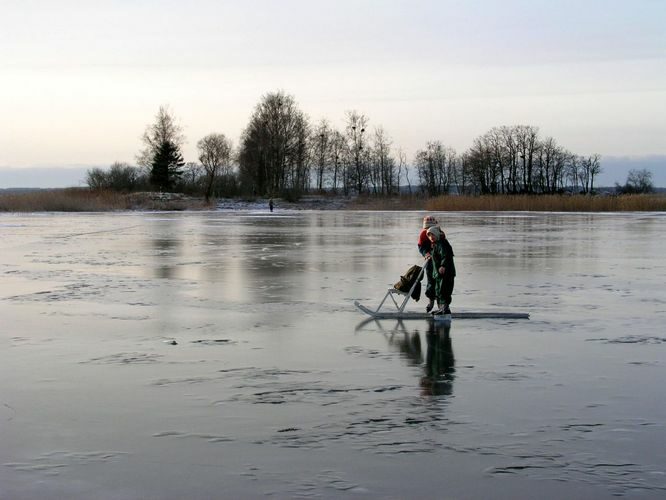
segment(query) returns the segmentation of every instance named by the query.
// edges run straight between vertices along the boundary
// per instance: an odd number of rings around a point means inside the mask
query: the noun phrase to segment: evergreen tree
[[[179,147],[172,142],[167,140],[158,147],[153,157],[151,165],[151,173],[150,177],[152,185],[160,189],[160,191],[170,191],[182,174],[182,168],[184,164],[183,156],[180,152]]]
[[[142,139],[145,146],[137,157],[137,161],[140,166],[149,170],[151,167],[158,150],[166,141],[172,142],[176,147],[180,148],[185,142],[185,138],[182,132],[182,128],[178,123],[176,119],[167,106],[161,106],[156,116],[153,124],[148,125]]]

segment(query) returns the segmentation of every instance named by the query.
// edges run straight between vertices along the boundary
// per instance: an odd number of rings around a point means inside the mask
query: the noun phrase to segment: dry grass
[[[425,196],[406,195],[398,197],[376,197],[360,196],[346,204],[346,209],[353,210],[391,211],[408,210],[426,210],[428,200]]]
[[[159,210],[172,211],[195,210],[202,210],[214,208],[216,203],[213,199],[207,205],[203,198],[192,197],[176,193],[137,192],[129,194],[125,196],[129,209],[138,210]]]
[[[555,212],[597,212],[666,211],[666,196],[658,194],[651,195],[593,196],[575,195],[547,195],[531,196],[509,195],[483,196],[442,196],[435,198],[408,196],[387,198],[377,197],[360,197],[347,205],[347,209],[384,211],[397,210],[460,211],[512,211]]]
[[[177,195],[154,193],[137,193],[125,194],[109,191],[93,191],[83,188],[69,188],[29,192],[25,193],[0,195],[0,212],[100,212],[126,210],[198,210],[211,207],[203,202],[203,200]]]
[[[537,211],[560,212],[611,212],[634,211],[666,211],[666,195],[587,196],[580,195],[570,196],[545,195],[541,196],[518,196],[500,195],[496,196],[443,196],[434,198],[420,196],[382,197],[359,197],[351,201],[343,197],[324,197],[317,203],[307,197],[289,205],[295,208],[365,210],[386,211],[417,210],[442,211]],[[178,194],[142,193],[121,194],[109,191],[93,191],[83,188],[64,189],[37,191],[18,194],[0,194],[0,212],[98,212],[124,210],[197,210],[210,209],[216,207],[215,200],[207,204],[200,198],[193,198]]]
[[[120,194],[111,192],[92,192],[86,189],[74,188],[59,189],[0,195],[0,211],[11,212],[62,212],[101,211],[120,210],[128,208],[124,196]]]
[[[581,195],[566,196],[562,195],[520,196],[504,195],[506,196],[481,196],[477,197],[459,196],[444,196],[428,200],[425,204],[425,210],[442,211],[534,211],[557,212],[612,212],[635,211],[666,211],[666,196],[660,195],[587,196]]]

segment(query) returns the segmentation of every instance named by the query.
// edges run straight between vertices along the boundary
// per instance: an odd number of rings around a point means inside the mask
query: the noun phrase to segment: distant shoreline
[[[370,196],[350,197],[339,195],[305,195],[294,201],[274,198],[275,210],[333,210],[470,212],[474,211],[581,212],[666,212],[666,193],[633,195],[497,195],[465,196],[451,195],[429,198],[418,195],[405,195],[389,197]],[[0,212],[9,213],[53,212],[167,211],[238,210],[269,211],[269,199],[259,197],[224,199],[213,199],[208,203],[201,197],[194,197],[176,193],[145,192],[124,194],[110,191],[96,192],[81,188],[64,189],[22,190],[10,192],[0,189]]]

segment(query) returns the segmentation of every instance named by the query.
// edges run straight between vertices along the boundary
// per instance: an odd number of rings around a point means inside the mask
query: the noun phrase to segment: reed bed
[[[403,195],[399,197],[387,197],[361,196],[354,199],[347,203],[345,208],[349,210],[389,211],[425,210],[427,210],[426,206],[428,201],[427,197],[414,195]]]
[[[126,194],[110,191],[93,191],[83,188],[70,188],[64,189],[45,190],[14,194],[0,194],[0,212],[101,212],[131,210],[198,210],[211,207],[211,205],[206,205],[202,199],[188,197],[180,195],[153,193],[134,193]]]
[[[435,211],[512,211],[567,212],[601,212],[666,211],[666,196],[662,195],[615,195],[600,196],[570,195],[542,195],[532,196],[516,195],[482,196],[444,196],[430,199],[425,202],[425,209]]]
[[[45,190],[14,194],[6,194],[0,195],[0,211],[9,212],[97,212],[129,209],[126,197],[121,194],[108,191],[100,192],[94,192],[86,189],[76,188]]]
[[[646,195],[596,196],[572,195],[539,195],[535,196],[515,195],[475,196],[444,196],[433,198],[415,195],[405,195],[398,197],[385,197],[363,196],[350,200],[343,197],[323,197],[318,204],[307,199],[291,204],[293,208],[301,208],[388,211],[424,210],[433,211],[516,211],[549,212],[601,212],[666,211],[666,196],[661,194]],[[201,199],[177,194],[141,193],[124,194],[110,191],[93,191],[83,188],[68,188],[13,194],[0,194],[0,212],[99,212],[129,210],[198,210],[216,208],[215,200],[208,204]],[[337,198],[340,203],[333,203]]]
[[[601,195],[597,196],[575,195],[523,195],[443,196],[432,198],[421,197],[412,195],[397,197],[358,197],[347,205],[347,209],[384,211],[397,210],[460,211],[522,211],[545,212],[601,212],[666,211],[666,196],[661,194],[638,194],[634,195]]]

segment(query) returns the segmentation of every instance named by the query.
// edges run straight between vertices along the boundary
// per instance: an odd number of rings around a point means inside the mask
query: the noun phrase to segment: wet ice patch
[[[349,346],[344,348],[344,352],[351,356],[355,356],[372,359],[378,358],[383,359],[391,359],[395,357],[395,355],[387,352],[374,349],[365,348],[358,346]]]
[[[32,459],[25,462],[15,462],[3,463],[4,466],[18,471],[39,473],[52,476],[59,475],[60,471],[71,466],[83,466],[98,463],[105,463],[115,461],[130,454],[124,452],[112,451],[75,452],[71,451],[55,451],[42,454]]]
[[[233,401],[241,401],[253,404],[269,404],[273,405],[297,403],[307,403],[326,406],[338,404],[353,397],[352,393],[359,391],[366,391],[366,389],[356,388],[340,388],[327,386],[317,382],[313,382],[309,384],[300,382],[292,384],[281,384],[272,386],[268,385],[257,390],[235,395],[230,399]]]
[[[9,421],[13,420],[13,419],[16,414],[16,410],[10,405],[6,403],[0,402],[0,420],[5,421]]]
[[[170,437],[177,438],[202,439],[210,443],[231,442],[235,440],[227,436],[221,435],[210,434],[202,433],[184,432],[176,431],[164,431],[153,434],[153,437],[160,438]]]
[[[248,380],[276,380],[284,376],[303,375],[321,373],[325,372],[317,372],[306,370],[298,370],[275,368],[245,368],[244,367],[242,377]],[[221,373],[230,373],[228,370],[220,370]]]
[[[32,338],[16,336],[10,338],[10,347],[34,346],[49,342],[53,342],[55,340],[52,338],[41,338],[37,340]]]
[[[480,378],[491,381],[508,382],[516,382],[530,379],[532,377],[530,375],[522,371],[488,371],[480,374]]]
[[[273,436],[257,442],[257,444],[271,444],[288,448],[309,449],[323,449],[333,444],[346,444],[357,450],[378,455],[396,455],[429,453],[444,449],[447,425],[454,425],[440,414],[435,414],[404,400],[396,404],[395,395],[388,391],[380,391],[367,388],[345,393],[348,397],[335,416],[324,421],[301,426],[290,432],[282,432],[278,429]],[[366,401],[356,407],[358,400]],[[368,393],[374,396],[368,399]],[[394,386],[393,390],[401,389]]]
[[[262,490],[263,496],[281,498],[336,498],[342,495],[367,496],[371,490],[353,481],[348,480],[345,473],[329,469],[323,470],[315,474],[311,474],[306,470],[292,470],[287,473],[283,471],[271,471],[249,463],[240,475],[254,482],[262,482],[266,485]]]
[[[587,341],[592,342],[600,342],[608,344],[661,344],[666,343],[666,337],[653,336],[637,335],[630,335],[611,339],[607,338],[603,338],[587,339]]]
[[[626,364],[637,366],[658,366],[660,362],[654,361],[630,361]]]
[[[8,300],[19,302],[57,302],[86,300],[99,302],[104,301],[111,303],[123,303],[128,298],[135,299],[137,292],[156,288],[156,284],[140,280],[115,278],[115,279],[91,275],[78,276],[80,280],[63,285],[54,286],[50,288],[30,293],[16,294],[8,297]],[[39,281],[52,280],[62,278],[72,282],[71,273],[66,272],[64,276],[46,275]],[[136,305],[133,301],[127,305]]]
[[[220,379],[220,377],[193,376],[195,377],[171,378],[165,378],[156,380],[151,383],[151,385],[160,387],[160,386],[183,385],[187,385],[198,384],[215,381]]]
[[[191,343],[196,344],[203,345],[212,346],[231,345],[237,343],[229,339],[200,339],[191,341]]]
[[[513,456],[508,464],[489,468],[485,472],[493,476],[520,475],[539,480],[573,481],[595,485],[601,488],[606,488],[613,496],[625,496],[632,492],[651,492],[655,494],[663,494],[666,490],[663,479],[663,473],[651,467],[631,462],[606,460],[591,454],[578,454],[574,456],[564,456],[558,453],[531,453],[527,452]],[[506,455],[499,448],[496,453]]]
[[[117,364],[121,365],[138,364],[149,364],[158,363],[163,356],[159,354],[145,353],[117,353],[111,355],[93,358],[89,359],[90,360],[80,362],[80,364]]]

